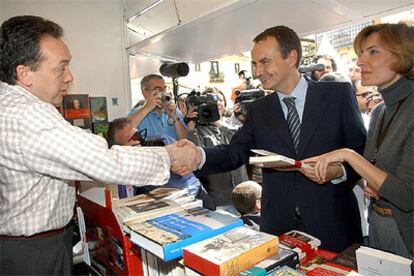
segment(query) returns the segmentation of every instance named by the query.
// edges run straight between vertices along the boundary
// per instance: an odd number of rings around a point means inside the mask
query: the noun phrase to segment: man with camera
[[[148,74],[141,81],[141,90],[145,100],[145,102],[143,106],[136,107],[129,112],[128,116],[132,123],[140,130],[146,129],[148,135],[167,135],[177,140],[182,139],[187,137],[188,132],[181,113],[177,108],[175,104],[172,100],[171,94],[167,93],[164,79],[160,75],[154,74]]]
[[[191,94],[187,99],[188,107],[191,109],[196,106],[196,128],[189,132],[188,139],[198,146],[212,146],[225,144],[229,144],[237,128],[226,123],[223,119],[226,106],[226,99],[224,95],[219,89],[214,87],[203,90],[202,95]],[[229,172],[214,174],[206,176],[198,176],[198,177],[209,194],[215,200],[216,206],[226,206],[232,204],[231,194],[234,187],[241,182],[248,180],[245,165]]]
[[[114,145],[147,146],[153,147],[156,146],[163,146],[174,143],[176,141],[167,135],[159,135],[150,137],[146,137],[145,131],[138,131],[129,119],[125,118],[119,118],[110,122],[106,138],[110,149]],[[215,205],[211,197],[207,193],[199,181],[192,172],[184,177],[173,173],[171,173],[170,180],[162,187],[166,187],[182,189],[187,189],[187,194],[203,201],[203,207],[208,209],[215,210]],[[154,185],[147,185],[140,187],[132,187],[133,194],[138,194],[147,193],[158,187]],[[118,186],[118,191],[123,191],[127,187]]]

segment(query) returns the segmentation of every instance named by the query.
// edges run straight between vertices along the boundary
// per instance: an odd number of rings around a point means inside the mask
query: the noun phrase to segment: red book
[[[313,249],[312,248],[310,244],[306,242],[286,234],[283,234],[279,236],[279,243],[293,250],[298,251],[294,249],[297,248],[302,252],[298,254],[303,256],[301,258],[305,257],[305,256],[309,257],[313,256],[315,250]]]

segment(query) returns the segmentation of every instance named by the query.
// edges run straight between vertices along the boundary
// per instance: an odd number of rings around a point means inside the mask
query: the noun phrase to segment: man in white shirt
[[[69,50],[62,39],[63,29],[55,23],[36,16],[18,16],[6,20],[0,28],[0,212],[0,275],[20,274],[53,275],[72,275],[72,229],[70,224],[73,214],[75,199],[75,191],[74,180],[94,180],[105,183],[137,185],[135,186],[157,183],[164,184],[170,176],[169,170],[183,174],[194,168],[187,161],[197,162],[196,150],[181,148],[177,144],[159,148],[127,147],[115,146],[109,149],[104,138],[86,132],[77,127],[70,125],[60,114],[54,106],[60,105],[73,77],[69,67],[71,56]]]

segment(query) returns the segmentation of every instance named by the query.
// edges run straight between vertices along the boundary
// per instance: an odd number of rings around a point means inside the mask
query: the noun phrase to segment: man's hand
[[[319,184],[324,184],[334,179],[336,179],[342,177],[343,173],[342,169],[340,165],[336,163],[329,164],[326,170],[326,174],[325,179],[322,179],[318,176],[314,166],[315,163],[307,162],[310,166],[302,167],[300,170],[301,173],[311,180]]]
[[[340,150],[335,150],[328,153],[312,157],[301,161],[304,163],[311,164],[315,169],[315,176],[319,183],[324,183],[333,179],[341,177],[342,171],[341,167],[338,168],[341,169],[341,174],[336,168],[333,172],[329,168],[333,165],[339,165],[339,163],[346,162],[346,157],[349,151],[348,149],[338,149]]]
[[[161,108],[162,108],[161,93],[155,93],[145,101],[143,108],[144,109],[148,110],[148,112],[149,112],[153,111],[156,107]]]
[[[186,175],[197,169],[201,161],[201,154],[196,146],[191,142],[185,139],[184,139],[172,144],[165,146],[166,149],[170,157],[171,161],[171,171],[177,174],[182,175]]]
[[[169,101],[165,103],[164,103],[163,107],[167,114],[175,120],[177,119],[176,106],[174,102],[173,101]]]

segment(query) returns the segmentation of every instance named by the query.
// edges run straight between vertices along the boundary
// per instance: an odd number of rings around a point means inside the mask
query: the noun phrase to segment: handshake
[[[196,170],[198,167],[202,159],[202,154],[200,149],[194,145],[190,140],[182,139],[175,143],[165,146],[170,158],[171,162],[171,171],[177,174],[182,175],[186,175]]]

